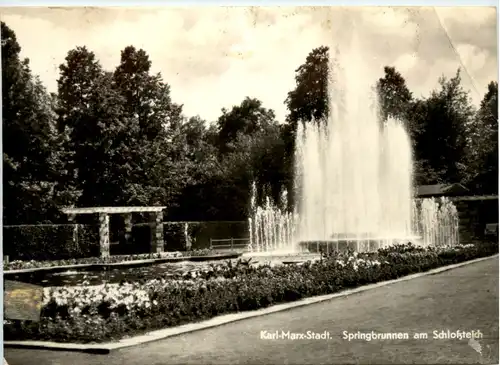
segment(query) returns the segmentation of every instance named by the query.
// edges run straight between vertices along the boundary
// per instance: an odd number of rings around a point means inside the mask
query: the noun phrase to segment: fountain
[[[411,142],[405,128],[400,121],[390,118],[381,124],[372,90],[373,76],[362,73],[364,60],[360,59],[358,53],[345,54],[343,63],[337,51],[337,58],[329,66],[329,114],[327,119],[298,125],[295,150],[296,207],[293,213],[288,212],[286,205],[276,206],[268,198],[263,206],[255,206],[255,184],[253,188],[249,226],[251,241],[249,248],[251,252],[279,252],[334,250],[349,248],[359,251],[371,251],[396,243],[411,242],[422,245],[458,244],[458,221],[456,209],[451,201],[444,199],[437,201],[433,199],[415,200],[413,190],[413,167]]]
[[[288,192],[285,190],[281,193],[280,206],[272,203],[270,198],[266,196],[264,206],[256,206],[256,183],[252,183],[252,191],[249,224],[250,243],[249,248],[252,253],[261,252],[272,252],[276,254],[288,254],[294,252],[294,248],[290,243],[295,241],[298,217],[296,213],[287,212],[288,200]]]
[[[414,199],[414,210],[416,218],[414,221],[414,232],[421,237],[421,244],[428,246],[436,246],[449,245],[454,246],[460,243],[458,234],[459,228],[459,222],[458,213],[456,208],[452,201],[444,197],[439,199],[430,198],[426,199]]]

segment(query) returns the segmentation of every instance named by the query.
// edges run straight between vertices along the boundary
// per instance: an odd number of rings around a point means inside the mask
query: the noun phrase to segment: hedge
[[[53,260],[99,256],[99,235],[98,226],[92,225],[79,225],[75,230],[75,225],[66,224],[68,225],[41,225],[9,226],[3,227],[3,254],[9,256],[9,260]]]

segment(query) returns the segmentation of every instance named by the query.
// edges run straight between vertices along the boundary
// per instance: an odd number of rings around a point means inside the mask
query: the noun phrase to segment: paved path
[[[211,364],[354,364],[453,363],[473,363],[496,364],[499,358],[498,345],[498,326],[499,286],[498,257],[438,274],[399,283],[342,298],[247,320],[114,352],[108,355],[94,355],[78,353],[15,349],[6,349],[6,358],[10,365],[53,365],[94,364],[119,365]],[[362,331],[421,333],[426,331],[429,335],[428,340],[376,340],[368,342],[364,340],[346,341],[342,335],[343,331],[353,332]],[[432,340],[432,330],[453,330],[480,330],[484,337],[477,341],[484,347],[482,356],[467,344],[468,340]],[[270,332],[283,330],[300,333],[330,331],[331,340],[265,340],[260,338],[260,332],[266,330]]]

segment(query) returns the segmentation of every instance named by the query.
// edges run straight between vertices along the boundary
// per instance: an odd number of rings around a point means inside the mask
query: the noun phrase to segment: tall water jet
[[[299,213],[300,220],[298,241],[322,241],[349,240],[364,243],[375,240],[384,245],[395,240],[412,236],[411,220],[413,190],[411,143],[403,125],[392,118],[381,124],[372,89],[373,78],[363,73],[363,64],[356,53],[343,55],[347,61],[343,63],[337,52],[337,59],[329,65],[329,115],[325,120],[299,125],[297,136],[297,167],[300,177],[299,187],[300,191]]]

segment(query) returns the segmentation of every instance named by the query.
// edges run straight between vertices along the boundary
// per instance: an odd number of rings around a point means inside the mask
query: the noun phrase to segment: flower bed
[[[368,254],[331,254],[314,263],[308,262],[301,265],[255,266],[250,262],[241,260],[235,265],[228,263],[181,275],[171,278],[160,278],[139,283],[127,283],[67,288],[46,288],[40,323],[17,321],[4,321],[4,340],[25,340],[30,339],[85,343],[115,340],[157,329],[175,326],[233,312],[253,310],[280,303],[294,301],[302,298],[333,293],[344,289],[395,278],[451,264],[491,255],[498,252],[498,245],[486,244],[443,248],[424,249],[408,245],[400,245]]]
[[[103,264],[116,263],[140,260],[165,258],[169,258],[191,256],[193,257],[214,255],[216,253],[212,250],[206,249],[201,250],[185,251],[139,254],[129,255],[114,255],[107,258],[94,257],[62,260],[40,261],[13,261],[8,263],[4,263],[4,271],[12,270],[37,268],[74,265],[83,264]]]

